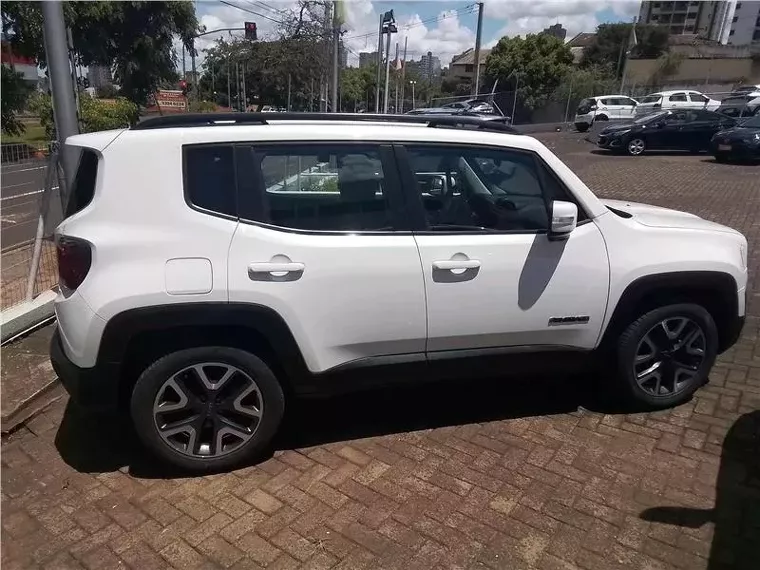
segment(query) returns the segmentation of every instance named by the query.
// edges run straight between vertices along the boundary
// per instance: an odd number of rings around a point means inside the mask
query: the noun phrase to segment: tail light
[[[56,241],[59,278],[59,282],[60,286],[70,291],[75,291],[84,280],[88,273],[91,265],[92,256],[90,244],[82,240],[75,238],[63,236],[59,236]]]

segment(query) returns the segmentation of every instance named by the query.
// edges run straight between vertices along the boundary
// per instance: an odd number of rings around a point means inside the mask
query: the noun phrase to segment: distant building
[[[579,64],[583,57],[583,52],[585,48],[593,43],[596,37],[596,33],[580,32],[565,44],[569,47],[574,59],[574,64]]]
[[[359,55],[359,67],[362,68],[370,67],[376,65],[378,60],[378,52],[361,52]]]
[[[760,1],[717,0],[701,2],[678,1],[660,2],[645,0],[641,3],[639,18],[640,23],[667,26],[671,35],[695,35],[724,44],[737,45],[745,45],[755,42],[760,42]]]
[[[113,85],[112,75],[110,66],[102,65],[92,65],[88,67],[88,75],[89,85],[97,90],[109,86]]]
[[[431,79],[440,75],[441,67],[440,59],[437,57],[432,55],[432,52],[427,52],[427,54],[422,56],[420,63],[420,70],[421,78],[427,80]]]
[[[451,62],[447,76],[459,79],[468,79],[473,80],[475,75],[475,56],[474,49],[471,48],[460,54],[454,57]],[[492,51],[489,49],[481,49],[480,54],[480,61],[479,61],[481,77],[485,74],[485,63],[488,56]]]
[[[567,34],[567,30],[559,23],[548,27],[543,30],[541,34],[549,35],[557,38],[563,41],[565,40]]]

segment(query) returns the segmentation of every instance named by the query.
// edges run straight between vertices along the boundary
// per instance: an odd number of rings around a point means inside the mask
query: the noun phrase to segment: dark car
[[[722,162],[734,159],[760,160],[760,114],[751,118],[746,119],[735,126],[726,130],[720,131],[713,136],[711,142],[711,150],[717,161]]]
[[[604,129],[598,135],[597,144],[600,148],[641,156],[645,151],[654,149],[683,150],[693,152],[710,149],[711,138],[717,132],[734,126],[737,120],[711,111],[692,109],[678,109],[657,112],[643,116],[630,123],[611,126]]]

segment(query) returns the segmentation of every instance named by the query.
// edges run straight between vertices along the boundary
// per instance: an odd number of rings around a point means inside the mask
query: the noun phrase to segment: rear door
[[[633,99],[626,97],[621,97],[617,99],[619,106],[619,118],[625,120],[630,120],[634,117],[636,109],[636,103]]]
[[[672,94],[667,97],[667,108],[674,109],[674,110],[687,108],[691,106],[691,102],[690,102],[686,93],[684,92],[680,92]],[[662,106],[665,108],[665,105]]]
[[[361,358],[425,352],[426,326],[424,287],[417,246],[408,224],[392,146],[368,142],[351,143],[291,142],[272,144],[247,143],[236,147],[240,222],[229,249],[229,301],[272,307],[285,320],[299,345],[309,370],[318,373]]]

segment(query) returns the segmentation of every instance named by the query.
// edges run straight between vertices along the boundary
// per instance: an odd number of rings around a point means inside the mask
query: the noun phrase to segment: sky
[[[404,39],[408,38],[408,59],[418,59],[429,51],[440,58],[442,66],[447,66],[453,56],[474,47],[477,23],[477,11],[474,2],[463,0],[388,1],[346,0],[346,19],[343,38],[349,49],[349,65],[358,66],[358,52],[377,50],[379,14],[393,9],[399,31],[392,39],[391,54],[397,43],[403,51]],[[640,0],[484,0],[483,47],[491,47],[503,36],[516,36],[540,31],[550,25],[559,22],[567,29],[567,40],[580,32],[593,32],[599,23],[629,21],[639,13]],[[271,37],[278,25],[275,21],[282,19],[284,13],[298,4],[292,0],[223,0],[196,0],[196,9],[200,22],[208,30],[243,26],[244,21],[256,21],[260,39]],[[212,45],[215,38],[230,32],[200,38],[197,47],[201,50]],[[200,67],[203,58],[202,53],[196,62]],[[190,69],[189,56],[186,65]],[[239,36],[243,32],[232,32]]]

